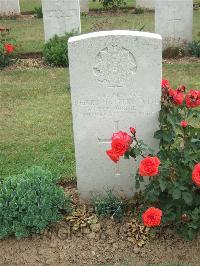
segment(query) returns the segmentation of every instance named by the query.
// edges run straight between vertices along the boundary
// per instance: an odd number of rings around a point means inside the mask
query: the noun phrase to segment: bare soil
[[[5,266],[26,265],[30,266],[57,265],[105,265],[141,265],[165,263],[170,262],[177,263],[181,263],[193,265],[200,265],[200,255],[199,251],[200,245],[200,237],[192,241],[186,241],[178,237],[171,229],[167,229],[163,232],[153,237],[146,238],[145,245],[142,247],[136,246],[133,235],[132,238],[127,236],[127,219],[120,223],[110,219],[99,220],[98,218],[94,223],[79,230],[72,230],[69,221],[69,217],[65,217],[64,221],[58,223],[42,233],[31,237],[17,240],[16,238],[12,237],[4,240],[0,240],[1,249],[0,250],[0,265]],[[77,221],[88,221],[96,216],[91,213],[89,206],[84,205],[79,200],[75,183],[64,183],[60,184],[72,195],[74,207],[76,208],[76,214],[81,204],[87,211],[78,214],[70,221],[76,221],[73,225],[77,225]],[[144,232],[141,225],[137,225],[141,232],[140,238]]]

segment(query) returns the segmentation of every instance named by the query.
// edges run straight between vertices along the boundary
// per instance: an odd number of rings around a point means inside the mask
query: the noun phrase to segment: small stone
[[[83,228],[82,231],[83,234],[90,234],[91,232],[91,230],[90,229],[86,227],[87,228]]]
[[[98,222],[97,224],[91,224],[90,227],[92,231],[97,233],[98,232],[101,230],[101,226]]]
[[[141,251],[140,250],[136,245],[133,250],[134,253],[137,254]]]
[[[94,232],[92,232],[86,236],[90,239],[94,239],[96,236]]]
[[[63,240],[67,238],[68,238],[69,234],[69,232],[68,228],[61,227],[58,231],[58,237]]]

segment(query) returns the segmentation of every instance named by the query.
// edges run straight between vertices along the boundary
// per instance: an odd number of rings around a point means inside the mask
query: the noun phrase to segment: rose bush
[[[0,34],[0,68],[2,68],[10,64],[11,59],[15,50],[15,40],[11,39],[9,36],[9,31],[1,31]]]
[[[143,207],[155,206],[150,208],[142,214],[142,219],[145,226],[155,227],[160,225],[162,220],[162,225],[172,225],[181,234],[185,237],[192,239],[200,228],[200,133],[200,127],[199,123],[200,115],[199,109],[200,103],[200,91],[192,89],[187,92],[186,87],[182,85],[175,89],[171,88],[170,84],[168,80],[162,80],[162,89],[161,110],[159,115],[160,129],[154,133],[154,137],[160,141],[160,151],[156,154],[141,141],[137,139],[135,128],[130,127],[131,137],[125,132],[119,132],[114,134],[112,140],[112,149],[107,152],[111,159],[117,163],[121,155],[125,158],[135,158],[140,157],[139,169],[136,172],[135,181],[136,179],[136,188],[140,188],[141,182],[144,182],[144,178],[151,181],[145,186]],[[118,142],[113,145],[114,139]]]

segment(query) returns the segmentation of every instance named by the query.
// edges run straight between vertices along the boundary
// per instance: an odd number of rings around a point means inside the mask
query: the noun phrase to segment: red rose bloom
[[[170,84],[168,80],[164,79],[162,79],[162,83],[161,84],[162,88],[165,87],[169,88],[170,86]]]
[[[158,174],[158,168],[160,164],[160,160],[156,157],[152,157],[148,156],[140,162],[139,168],[139,172],[140,176],[154,176]]]
[[[151,207],[147,209],[142,215],[142,219],[145,226],[150,227],[155,227],[160,225],[161,223],[162,214],[162,210],[161,210],[157,208]]]
[[[188,122],[186,121],[181,121],[180,125],[184,128],[186,128],[188,124]]]
[[[188,94],[186,96],[186,106],[189,108],[194,108],[200,106],[200,91],[196,90],[190,90]]]
[[[13,52],[15,48],[12,44],[6,43],[4,46],[5,49],[8,54],[14,53]]]
[[[186,91],[186,87],[184,85],[180,85],[178,88],[179,91],[184,92]]]
[[[112,150],[107,150],[106,152],[107,154],[113,162],[117,163],[119,160],[119,155],[118,155]]]
[[[134,134],[136,133],[136,129],[134,127],[130,127],[130,131],[133,135]]]
[[[193,170],[192,175],[192,180],[196,185],[200,187],[200,163],[196,164]]]
[[[113,134],[112,138],[112,142],[111,144],[112,150],[115,154],[119,156],[123,156],[124,154],[128,149],[129,148],[132,141],[131,135],[130,137],[126,132],[119,131],[119,132]]]
[[[182,105],[182,104],[184,100],[184,94],[179,89],[175,90],[174,90],[170,88],[168,91],[170,97],[172,97],[172,100],[175,105]]]

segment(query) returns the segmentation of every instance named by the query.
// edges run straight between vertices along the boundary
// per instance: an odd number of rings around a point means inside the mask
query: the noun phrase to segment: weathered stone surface
[[[74,136],[76,157],[76,165],[78,188],[82,197],[86,199],[90,197],[92,192],[105,192],[106,189],[112,188],[119,193],[128,197],[133,195],[135,191],[134,176],[136,168],[132,160],[126,160],[122,158],[116,166],[106,155],[106,150],[110,148],[110,140],[113,133],[120,130],[124,131],[128,131],[130,126],[137,127],[137,135],[153,148],[157,148],[157,142],[153,137],[154,132],[158,129],[158,113],[160,109],[160,103],[161,91],[160,87],[161,81],[162,41],[159,35],[149,33],[130,31],[108,31],[104,32],[90,33],[75,37],[69,38],[69,51],[70,75]]]
[[[66,33],[73,32],[80,32],[81,28],[80,19],[80,11],[79,0],[42,0],[43,17],[44,27],[45,37],[45,41],[47,41],[55,35],[62,36]]]
[[[19,0],[0,0],[0,15],[3,15],[8,16],[14,14],[19,15],[20,13],[20,9]]]
[[[138,8],[139,7],[149,9],[154,9],[155,7],[155,0],[136,0],[136,7]]]
[[[80,2],[80,9],[81,13],[88,13],[89,11],[89,0],[79,0]]]
[[[163,48],[173,45],[182,44],[186,42],[192,42],[192,36],[193,14],[193,0],[155,0],[155,32],[161,35],[163,39]]]

